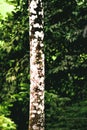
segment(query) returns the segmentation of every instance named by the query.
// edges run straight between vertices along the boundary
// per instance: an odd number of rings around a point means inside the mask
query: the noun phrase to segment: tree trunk
[[[29,119],[29,130],[44,130],[44,76],[45,78],[44,71],[44,49],[43,40],[44,36],[43,29],[43,13],[42,0],[29,0],[29,29],[30,45],[30,102]]]

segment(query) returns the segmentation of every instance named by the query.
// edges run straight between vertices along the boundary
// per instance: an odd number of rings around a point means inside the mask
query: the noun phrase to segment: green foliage
[[[82,130],[83,128],[86,129],[87,127],[86,121],[87,119],[87,110],[86,112],[87,108],[87,101],[85,100],[83,101],[82,101],[78,103],[71,105],[73,106],[68,107],[65,114],[65,118],[66,124],[68,127],[68,129],[74,129],[75,128],[79,130],[80,128]]]
[[[8,15],[6,14],[9,13],[14,10],[14,6],[7,3],[6,0],[0,0],[0,14],[2,19],[6,19],[4,18]],[[9,5],[9,9],[8,7]]]
[[[46,115],[47,113],[46,122],[47,122],[46,129],[65,130],[76,129],[80,130],[86,129],[86,115],[84,118],[80,117],[80,115],[85,106],[79,106],[78,102],[79,102],[83,101],[87,99],[87,86],[87,64],[86,62],[87,48],[86,44],[87,36],[84,40],[83,35],[83,31],[87,21],[87,3],[84,1],[72,1],[74,0],[69,1],[65,0],[61,1],[54,0],[49,2],[46,1],[44,2],[45,8],[44,7],[45,13],[45,28],[44,26],[45,34],[45,45],[46,65],[46,89],[48,93],[50,89],[51,90],[55,90],[57,98],[53,100],[53,96],[50,98],[47,93],[47,95],[46,102],[47,100]],[[62,103],[62,99],[61,102],[60,101],[60,97],[64,98],[63,99],[64,100],[66,96],[67,98],[71,100],[68,102],[69,107],[67,107],[67,103],[64,102],[64,106],[60,106],[58,105]],[[85,110],[84,112],[86,114],[82,114],[82,116],[87,114]],[[60,108],[60,112],[59,113],[58,108]],[[77,108],[77,112],[73,112],[76,110]],[[53,116],[50,115],[53,113]],[[49,102],[48,104],[48,100],[50,100]],[[53,109],[51,108],[54,107]],[[76,117],[73,116],[75,115]]]
[[[87,2],[83,0],[84,1],[78,0],[50,0],[48,1],[44,0],[44,15],[45,13],[44,22],[44,30],[45,36],[44,41],[45,49],[46,77],[45,81],[46,85],[45,101],[46,123],[46,130],[70,130],[75,129],[80,130],[87,129],[86,123],[87,111],[86,113],[87,107],[87,65],[87,37],[83,38],[83,34],[84,28],[87,23]],[[12,118],[17,125],[17,130],[23,130],[27,129],[28,125],[28,120],[29,98],[29,77],[30,79],[29,70],[29,37],[28,33],[29,29],[28,18],[28,0],[16,0],[14,3],[14,0],[7,0],[7,2],[15,7],[11,14],[8,14],[6,18],[4,14],[5,19],[2,19],[2,12],[0,15],[0,57],[0,111],[0,115],[8,116]]]
[[[12,105],[8,103],[10,102],[2,102],[4,103],[0,104],[0,115],[9,116],[10,115],[10,111],[9,111],[8,107]]]
[[[54,92],[56,91],[52,91],[44,93],[46,94],[45,98],[46,96],[46,101],[45,105],[46,109],[46,130],[51,129],[49,130],[53,129],[57,130],[59,128],[60,130],[61,126],[60,128],[61,123],[63,123],[63,120],[62,120],[64,117],[66,105],[70,102],[70,99],[67,97],[61,97]]]
[[[57,95],[54,91],[50,91],[52,92],[46,92],[46,130],[50,129],[51,130],[53,129],[58,130],[58,129],[61,130],[68,130],[73,129],[82,130],[84,128],[86,130],[87,126],[86,122],[87,118],[87,102],[86,100],[76,103],[75,103],[71,105],[71,100],[67,97],[61,97]]]
[[[0,109],[0,114],[3,115],[7,116],[9,115],[14,121],[18,125],[17,129],[20,130],[20,129],[25,130],[28,124],[28,115],[29,89],[29,61],[28,38],[28,23],[27,6],[25,4],[25,2],[21,3],[21,5],[16,5],[18,4],[16,0],[14,4],[15,8],[14,11],[5,18],[7,19],[2,20],[1,18],[1,22],[2,26],[0,28],[1,32],[0,30],[0,56],[1,54],[0,61],[0,80],[1,78],[0,85],[0,104],[1,102]],[[11,1],[9,0],[9,4],[11,4]],[[18,113],[17,114],[17,115],[14,114]],[[22,17],[22,21],[21,19]],[[15,113],[14,111],[15,109]]]
[[[3,116],[3,115],[1,116],[0,117],[0,129],[3,130],[16,130],[16,126],[13,121],[9,118]]]

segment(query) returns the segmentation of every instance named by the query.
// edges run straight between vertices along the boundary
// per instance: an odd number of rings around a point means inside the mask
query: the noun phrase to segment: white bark
[[[43,53],[44,49],[43,40],[44,36],[43,29],[43,13],[42,0],[30,0],[29,3],[29,29],[30,45],[30,102],[29,119],[29,130],[44,130],[44,51]]]

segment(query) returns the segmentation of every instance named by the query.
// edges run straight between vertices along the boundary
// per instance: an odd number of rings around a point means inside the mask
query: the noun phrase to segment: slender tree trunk
[[[44,36],[43,29],[43,13],[42,0],[29,0],[29,29],[30,45],[30,102],[29,119],[29,130],[44,130],[44,51],[43,53],[44,49],[43,40]]]

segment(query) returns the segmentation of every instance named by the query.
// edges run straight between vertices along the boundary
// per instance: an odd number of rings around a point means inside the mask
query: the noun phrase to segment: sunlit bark
[[[29,130],[44,130],[44,51],[43,53],[44,49],[43,40],[44,36],[43,29],[43,13],[42,0],[29,0],[29,33],[30,41],[29,39],[30,49],[30,101],[29,118]]]

